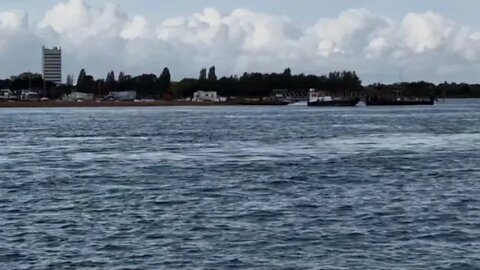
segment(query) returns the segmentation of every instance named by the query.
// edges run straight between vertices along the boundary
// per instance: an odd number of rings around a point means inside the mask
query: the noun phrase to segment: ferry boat
[[[327,93],[327,92],[314,89],[310,89],[309,94],[308,106],[313,107],[323,107],[346,106],[356,106],[360,102],[360,98],[346,97],[336,97],[332,95]]]

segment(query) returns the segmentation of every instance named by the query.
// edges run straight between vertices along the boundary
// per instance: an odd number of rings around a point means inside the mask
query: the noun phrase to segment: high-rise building
[[[58,85],[62,83],[62,57],[61,48],[57,47],[54,47],[50,49],[43,47],[42,60],[42,68],[44,80],[54,83]]]

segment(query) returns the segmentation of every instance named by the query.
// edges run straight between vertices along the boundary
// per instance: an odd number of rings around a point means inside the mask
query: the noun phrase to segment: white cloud
[[[378,37],[371,40],[366,48],[367,58],[374,58],[372,59],[379,58],[383,56],[384,56],[388,49],[391,47],[387,40],[383,37]]]
[[[103,8],[99,9],[88,6],[83,0],[70,0],[67,2],[62,2],[58,4],[46,13],[43,19],[39,24],[40,30],[51,29],[60,36],[62,42],[67,42],[67,45],[77,44],[83,46],[85,42],[89,43],[92,38],[116,38],[126,25],[127,15],[119,11],[118,4],[107,3]]]
[[[124,29],[120,32],[120,36],[124,39],[130,40],[134,39],[143,38],[150,36],[150,32],[148,23],[146,19],[142,16],[137,15],[129,22],[125,25]]]
[[[18,30],[22,28],[24,28],[28,26],[28,20],[27,15],[24,11],[18,10],[14,10],[10,11],[2,12],[0,14],[0,30],[4,31],[11,30]]]
[[[338,18],[328,19],[322,19],[312,27],[306,30],[306,36],[311,36],[318,44],[318,53],[321,55],[326,57],[336,53],[347,54],[351,54],[363,49],[371,36],[388,26],[388,21],[381,17],[373,14],[366,10],[350,10],[340,14]]]
[[[143,16],[129,14],[115,4],[107,3],[100,7],[89,6],[82,0],[66,0],[49,9],[39,22],[29,22],[28,15],[23,11],[7,11],[0,13],[0,61],[10,63],[0,66],[0,75],[5,76],[28,70],[39,71],[40,45],[61,45],[64,50],[65,73],[77,73],[81,66],[97,76],[104,76],[109,69],[136,74],[144,72],[159,73],[164,66],[169,66],[175,78],[197,75],[202,66],[216,65],[219,75],[237,74],[246,71],[281,71],[288,66],[295,72],[306,72],[323,73],[337,69],[355,69],[367,81],[396,81],[400,72],[405,80],[421,79],[438,81],[451,80],[465,80],[464,74],[472,74],[472,69],[480,65],[480,31],[457,23],[437,13],[431,12],[406,14],[404,18],[398,21],[361,9],[347,10],[333,18],[321,18],[313,25],[301,27],[287,17],[255,12],[247,9],[237,9],[225,15],[214,8],[207,8],[202,11],[186,16],[166,18],[157,24]],[[24,60],[15,62],[16,57]]]
[[[58,33],[61,34],[65,34],[69,31],[77,31],[84,28],[88,27],[91,20],[91,15],[89,11],[90,8],[81,0],[72,0],[65,3],[60,3],[50,10],[46,12],[44,19],[40,23],[40,27],[50,27]]]
[[[423,14],[419,14],[411,13],[406,16],[402,23],[402,29],[404,32],[404,36],[406,44],[411,50],[417,53],[422,53],[426,51],[435,49],[442,45],[445,45],[445,41],[452,36],[456,27],[455,23],[446,19],[440,15],[432,12],[428,12]]]

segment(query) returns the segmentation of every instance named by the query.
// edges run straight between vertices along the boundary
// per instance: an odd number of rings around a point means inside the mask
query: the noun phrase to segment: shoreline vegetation
[[[180,106],[264,105],[284,105],[298,101],[306,101],[309,89],[315,89],[327,92],[332,96],[345,97],[355,97],[362,100],[373,97],[390,100],[403,99],[423,99],[427,97],[434,97],[438,100],[446,98],[480,98],[480,84],[467,84],[447,83],[435,84],[423,81],[364,85],[355,71],[335,71],[324,75],[302,74],[293,74],[289,67],[281,73],[245,73],[241,76],[233,76],[217,78],[215,67],[201,69],[198,78],[186,78],[175,82],[171,81],[170,69],[164,68],[159,76],[152,74],[144,74],[137,76],[132,76],[121,72],[116,77],[114,71],[108,72],[106,78],[96,79],[82,68],[75,83],[72,75],[68,75],[65,84],[55,85],[49,82],[44,82],[42,75],[28,72],[0,81],[0,89],[7,89],[17,97],[13,100],[0,102],[0,108],[27,107],[119,107]],[[224,97],[226,101],[220,102],[207,101],[197,102],[191,101],[193,94],[198,91],[215,91],[219,97]],[[104,98],[116,91],[136,91],[136,101],[108,101]],[[64,97],[74,92],[78,92],[88,94],[94,97],[92,101],[65,101]],[[48,101],[24,101],[20,96],[21,91],[33,91]],[[288,93],[288,98],[278,96],[279,92]]]

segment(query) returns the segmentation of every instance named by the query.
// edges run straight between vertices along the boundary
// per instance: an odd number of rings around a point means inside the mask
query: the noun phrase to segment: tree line
[[[401,89],[403,95],[407,96],[468,97],[480,97],[480,84],[448,83],[435,84],[423,81],[417,82],[406,82],[390,84],[374,84],[362,87],[362,82],[355,71],[339,71],[331,72],[325,75],[301,74],[292,74],[291,68],[286,68],[282,73],[245,73],[240,76],[235,75],[218,78],[216,74],[216,68],[213,66],[209,68],[202,68],[197,78],[186,78],[176,82],[172,82],[171,75],[168,68],[164,68],[159,74],[145,74],[134,76],[120,72],[117,77],[114,71],[108,72],[105,78],[96,79],[83,68],[79,73],[75,82],[74,75],[68,75],[65,84],[57,86],[51,83],[46,84],[49,98],[58,98],[73,91],[78,91],[86,93],[91,93],[99,97],[107,96],[110,91],[119,91],[136,90],[139,97],[144,98],[167,99],[192,97],[194,92],[199,90],[210,91],[217,91],[220,96],[229,97],[269,97],[274,89],[287,89],[291,91],[303,91],[313,88],[333,92],[347,91],[353,93],[366,93],[370,91],[384,93]],[[20,90],[25,89],[43,89],[44,84],[42,74],[28,73],[24,73],[0,81],[0,89]]]
[[[204,68],[200,72],[198,79],[188,78],[182,80],[172,85],[172,91],[175,98],[191,97],[195,91],[202,90],[216,91],[220,96],[229,97],[263,97],[270,96],[273,89],[287,89],[291,91],[304,91],[313,88],[332,91],[339,91],[348,89],[350,91],[362,91],[362,86],[361,81],[355,72],[348,71],[338,72],[332,72],[327,75],[318,76],[316,75],[305,75],[303,74],[293,75],[290,68],[285,69],[282,73],[244,73],[241,77],[236,76],[222,77],[219,80],[215,72],[215,67],[211,67],[208,71]]]
[[[76,81],[75,89],[81,92],[94,94],[98,96],[104,96],[113,91],[119,91],[136,90],[139,96],[147,98],[155,98],[160,99],[169,94],[171,79],[171,75],[168,68],[164,68],[160,75],[158,77],[154,74],[143,74],[139,76],[133,76],[120,72],[117,80],[114,71],[110,71],[107,75],[105,79],[95,79],[92,75],[88,75],[84,69],[81,70]],[[70,74],[67,78],[67,82],[73,82],[73,77]],[[73,83],[69,84],[73,87]]]
[[[446,98],[480,98],[480,84],[473,84],[449,82],[445,82],[438,84],[436,84],[424,81],[420,81],[416,82],[404,82],[389,84],[373,84],[364,88],[367,91],[392,92],[397,90],[401,90],[402,95],[414,97],[424,97],[433,96],[439,98],[445,97]]]

